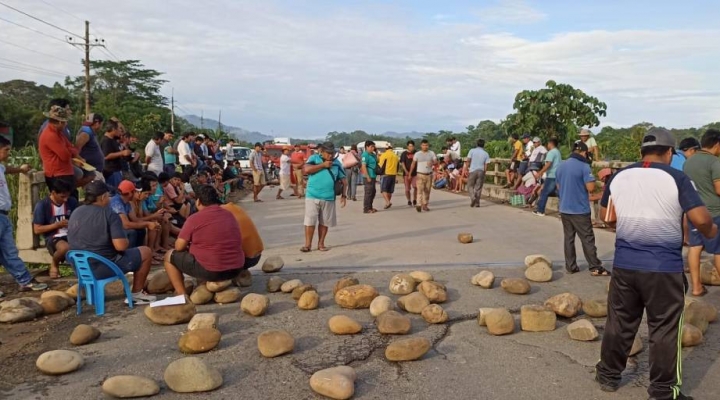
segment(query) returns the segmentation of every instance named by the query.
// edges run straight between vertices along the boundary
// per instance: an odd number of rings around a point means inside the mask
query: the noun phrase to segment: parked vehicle
[[[244,170],[250,169],[249,160],[251,149],[246,147],[238,146],[233,146],[232,149],[233,154],[232,155],[232,160],[240,160],[240,167]],[[225,163],[226,168],[228,163],[228,155],[226,154],[224,159]]]

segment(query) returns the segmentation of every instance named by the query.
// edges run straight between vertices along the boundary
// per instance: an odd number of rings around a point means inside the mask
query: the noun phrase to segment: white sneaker
[[[543,213],[541,213],[537,211],[533,211],[532,214],[538,216],[544,217],[546,215]]]
[[[156,296],[147,294],[145,291],[143,291],[136,293],[132,293],[132,295],[133,303],[139,305],[149,304],[150,303],[156,301],[157,297]],[[128,302],[127,297],[124,302],[128,305]]]

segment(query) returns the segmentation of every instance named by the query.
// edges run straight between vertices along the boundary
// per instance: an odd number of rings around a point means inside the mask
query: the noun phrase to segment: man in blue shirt
[[[684,171],[684,163],[698,151],[701,147],[699,142],[696,138],[690,137],[682,140],[679,145],[678,148],[672,158],[670,166],[680,171]]]
[[[301,252],[310,252],[316,225],[318,232],[318,251],[325,251],[329,250],[325,245],[325,240],[329,227],[336,226],[336,209],[335,205],[336,193],[335,186],[336,182],[342,182],[341,207],[345,207],[346,203],[345,189],[347,185],[343,164],[335,158],[335,148],[333,142],[326,142],[318,147],[318,152],[310,157],[304,167],[304,173],[309,176],[306,190],[304,223],[305,231],[305,245],[301,248]]]
[[[616,225],[615,253],[608,297],[608,314],[601,347],[601,360],[596,366],[596,380],[603,391],[612,392],[617,391],[637,331],[645,313],[649,324],[650,362],[648,395],[654,399],[691,399],[680,392],[682,381],[682,356],[681,343],[687,281],[685,276],[682,249],[683,232],[682,220],[683,214],[706,239],[717,236],[717,227],[688,176],[670,167],[675,139],[667,129],[653,128],[646,133],[641,146],[642,161],[631,165],[617,172],[605,187],[600,212],[604,222]]]
[[[467,168],[469,173],[468,176],[467,187],[471,201],[470,207],[480,207],[479,203],[485,179],[486,166],[490,160],[489,154],[484,149],[485,140],[481,139],[478,139],[476,148],[470,150],[467,156],[464,168]]]
[[[574,143],[573,152],[568,159],[561,163],[556,172],[556,182],[559,198],[559,209],[564,231],[564,244],[565,268],[571,274],[579,271],[576,258],[575,241],[576,233],[580,240],[585,258],[589,264],[589,270],[593,276],[606,276],[610,273],[604,269],[598,257],[591,217],[589,194],[595,190],[595,179],[593,175],[587,158],[588,148],[584,142],[578,141]]]
[[[556,188],[556,171],[562,160],[561,152],[557,149],[558,143],[557,138],[551,138],[548,142],[548,152],[546,156],[544,165],[538,173],[538,176],[542,176],[546,174],[537,205],[537,209],[533,213],[534,215],[541,216],[545,216],[545,209],[549,196],[555,192]]]
[[[377,174],[376,170],[377,166],[377,158],[375,153],[376,147],[375,142],[366,140],[364,150],[361,157],[361,170],[362,174],[365,179],[364,190],[364,203],[363,205],[364,213],[374,213],[378,211],[373,208],[373,203],[376,193],[376,182]]]

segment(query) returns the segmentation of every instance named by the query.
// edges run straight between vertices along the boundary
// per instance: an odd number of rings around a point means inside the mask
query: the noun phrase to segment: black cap
[[[84,192],[89,195],[97,197],[101,196],[109,191],[109,190],[105,182],[98,180],[94,180],[86,185],[84,188]]]
[[[588,150],[588,146],[583,142],[579,140],[577,141],[575,141],[573,147],[573,151],[577,151],[581,152],[585,151],[586,153]]]
[[[681,140],[678,147],[680,150],[684,151],[695,148],[700,150],[701,146],[699,142],[696,138],[690,137]]]
[[[526,134],[523,134],[522,139],[528,139],[532,136],[528,133],[524,133]]]
[[[334,153],[335,151],[335,146],[332,142],[328,141],[327,141],[323,143],[318,147],[319,152],[320,151],[324,151],[330,153]]]

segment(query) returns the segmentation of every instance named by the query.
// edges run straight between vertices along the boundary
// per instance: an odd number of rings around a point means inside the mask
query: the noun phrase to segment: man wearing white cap
[[[597,143],[589,130],[583,129],[579,132],[580,139],[588,148],[588,159],[592,162],[600,159],[599,149]]]

